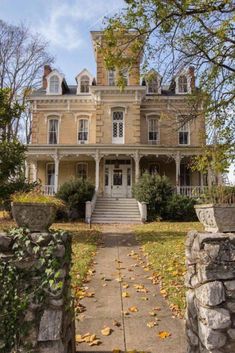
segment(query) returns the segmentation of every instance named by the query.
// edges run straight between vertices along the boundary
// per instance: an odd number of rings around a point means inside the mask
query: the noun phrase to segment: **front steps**
[[[138,205],[136,200],[132,198],[118,198],[98,197],[97,199],[95,208],[91,218],[91,223],[132,223],[140,224],[141,222],[142,224]]]

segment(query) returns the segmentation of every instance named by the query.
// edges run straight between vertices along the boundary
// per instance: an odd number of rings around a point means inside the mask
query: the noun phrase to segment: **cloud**
[[[54,0],[51,7],[47,7],[48,14],[47,12],[37,28],[38,32],[42,33],[45,38],[54,46],[70,50],[77,49],[85,45],[84,38],[84,27],[88,31],[92,29],[96,26],[97,28],[101,26],[104,17],[118,10],[123,4],[123,0],[74,0],[69,4],[68,0]]]

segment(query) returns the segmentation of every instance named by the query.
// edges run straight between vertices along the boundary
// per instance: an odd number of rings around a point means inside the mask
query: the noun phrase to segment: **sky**
[[[33,31],[42,35],[49,43],[49,51],[55,58],[55,67],[64,74],[68,84],[75,84],[75,78],[79,72],[86,68],[95,76],[95,63],[90,33],[91,30],[100,30],[105,17],[113,14],[117,11],[122,8],[124,4],[124,0],[0,0],[0,19],[12,24],[16,24],[23,23],[30,27]]]
[[[95,76],[95,62],[90,33],[91,30],[101,30],[105,16],[112,15],[124,6],[124,0],[0,0],[0,19],[15,25],[23,23],[30,27],[33,32],[41,34],[49,43],[49,51],[55,58],[55,63],[54,67],[64,74],[68,84],[75,84],[75,78],[79,72],[86,68]],[[235,184],[234,164],[230,169],[229,178]]]

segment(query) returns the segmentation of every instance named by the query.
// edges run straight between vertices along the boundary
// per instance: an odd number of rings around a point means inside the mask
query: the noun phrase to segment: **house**
[[[191,195],[192,191],[199,192],[206,182],[204,176],[197,172],[192,172],[189,167],[192,157],[200,154],[202,145],[205,141],[205,124],[204,117],[200,116],[187,122],[186,118],[190,113],[189,95],[195,88],[194,68],[190,67],[180,72],[173,80],[172,84],[167,87],[161,85],[161,75],[152,69],[151,80],[140,80],[140,65],[139,61],[131,70],[125,72],[126,86],[123,92],[115,84],[115,71],[106,69],[101,52],[97,48],[98,42],[102,40],[102,32],[91,32],[97,70],[95,78],[86,68],[77,75],[75,85],[68,85],[64,75],[48,66],[44,67],[43,84],[41,88],[33,92],[30,98],[32,109],[32,141],[28,147],[27,160],[27,176],[33,180],[40,180],[46,194],[54,194],[60,185],[72,178],[77,177],[87,178],[95,184],[97,194],[102,197],[119,198],[132,198],[132,186],[144,171],[166,175],[175,186],[178,193]]]

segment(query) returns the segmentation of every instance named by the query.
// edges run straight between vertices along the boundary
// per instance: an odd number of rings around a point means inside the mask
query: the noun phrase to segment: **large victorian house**
[[[188,97],[195,88],[195,82],[194,71],[192,67],[183,70],[173,79],[172,84],[167,87],[161,85],[161,76],[155,71],[151,72],[152,80],[144,82],[140,80],[140,67],[139,63],[125,74],[127,84],[123,92],[115,84],[115,71],[108,71],[105,67],[103,58],[97,46],[102,40],[102,32],[91,32],[97,70],[95,78],[86,68],[77,75],[75,85],[68,85],[63,74],[46,66],[44,67],[43,86],[32,94],[30,99],[32,107],[33,120],[32,131],[32,140],[27,153],[28,176],[33,180],[40,180],[46,194],[53,194],[64,182],[76,177],[87,178],[95,184],[97,196],[108,198],[132,198],[132,186],[144,171],[166,175],[175,187],[178,193],[190,195],[192,191],[199,192],[203,187],[205,180],[200,173],[191,171],[189,165],[192,157],[201,153],[205,124],[203,116],[182,124],[182,116],[188,116],[190,109]]]

